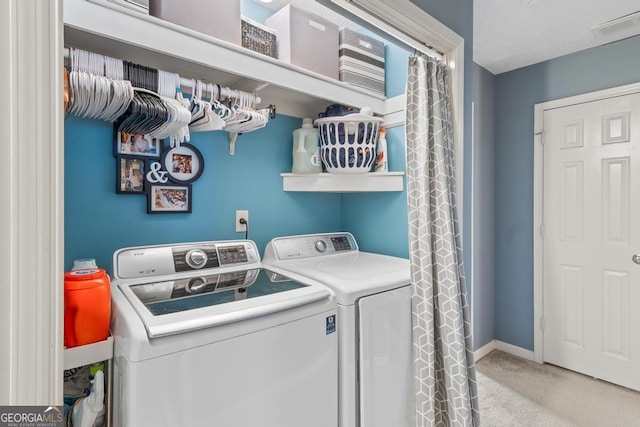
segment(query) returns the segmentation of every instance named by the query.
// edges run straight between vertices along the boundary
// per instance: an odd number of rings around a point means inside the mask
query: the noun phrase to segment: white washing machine
[[[112,333],[115,339],[114,360],[113,413],[114,425],[126,427],[167,426],[266,427],[337,426],[338,342],[335,319],[337,310],[335,294],[326,287],[305,277],[289,274],[276,267],[263,268],[256,245],[250,241],[223,241],[129,248],[121,249],[114,254]]]
[[[410,267],[408,260],[379,254],[360,252],[353,236],[349,233],[328,233],[285,237],[273,239],[266,247],[263,262],[271,268],[277,267],[321,282],[334,290],[338,301],[339,355],[339,427],[403,427],[413,425],[414,407],[412,352]]]

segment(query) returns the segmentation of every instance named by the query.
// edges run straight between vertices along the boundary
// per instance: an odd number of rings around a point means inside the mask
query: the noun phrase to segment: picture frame
[[[177,184],[190,184],[197,180],[202,175],[204,168],[204,160],[199,150],[193,145],[187,143],[183,143],[179,146],[165,149],[162,155],[161,163],[164,169],[168,174],[169,180]]]
[[[147,206],[147,214],[172,213],[192,213],[192,200],[191,185],[178,185],[154,184],[149,186]]]
[[[116,132],[114,147],[114,155],[132,155],[159,159],[162,152],[162,141],[156,138],[153,138],[148,135],[144,135],[132,134],[120,132]]]
[[[146,179],[145,177],[148,170],[148,162],[143,158],[132,156],[117,156],[116,161],[116,194],[145,194],[146,186]]]

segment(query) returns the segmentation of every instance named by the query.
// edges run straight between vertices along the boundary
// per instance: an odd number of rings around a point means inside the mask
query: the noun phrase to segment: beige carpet
[[[541,365],[498,351],[494,351],[476,363],[481,423],[482,427],[505,426],[534,426],[627,427],[640,427],[640,393],[551,365]]]

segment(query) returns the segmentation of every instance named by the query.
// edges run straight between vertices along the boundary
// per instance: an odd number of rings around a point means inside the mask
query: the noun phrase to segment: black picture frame
[[[192,213],[192,189],[191,185],[155,184],[150,184],[148,192],[147,209],[147,214]]]
[[[128,134],[129,133],[116,132],[114,146],[114,154],[116,157],[121,155],[138,156],[148,158],[159,159],[162,153],[163,145],[161,139],[153,138],[148,135]]]
[[[148,161],[144,158],[133,156],[116,156],[116,194],[132,194],[145,195],[147,186],[146,175],[148,171],[149,165]]]
[[[161,163],[164,170],[168,173],[168,177],[171,182],[184,185],[193,183],[201,176],[204,170],[204,160],[199,150],[193,145],[187,143],[183,143],[179,146],[165,148],[162,154]]]

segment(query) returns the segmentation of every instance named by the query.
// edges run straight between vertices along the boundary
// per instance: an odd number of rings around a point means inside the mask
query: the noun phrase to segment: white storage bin
[[[266,25],[277,33],[278,51],[278,59],[283,61],[338,80],[338,56],[339,30],[336,25],[325,19],[292,6],[288,4],[266,20]]]
[[[383,42],[376,39],[343,27],[340,31],[339,60],[339,79],[354,86],[361,87],[383,95],[385,94],[385,48]]]
[[[240,0],[149,0],[149,14],[153,16],[202,33],[236,44],[241,46],[241,21]]]

